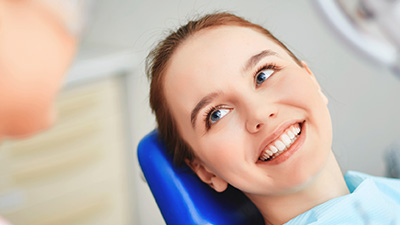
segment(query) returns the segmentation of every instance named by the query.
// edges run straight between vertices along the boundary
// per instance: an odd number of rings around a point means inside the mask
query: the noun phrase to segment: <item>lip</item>
[[[258,152],[257,157],[257,163],[268,164],[270,165],[277,164],[281,163],[285,161],[301,146],[304,141],[305,133],[305,120],[293,120],[285,122],[281,125],[269,136],[263,141]],[[274,141],[288,128],[295,124],[302,124],[301,131],[299,138],[296,139],[295,143],[292,144],[289,149],[288,149],[273,159],[269,161],[261,162],[259,162],[259,157],[266,147]]]

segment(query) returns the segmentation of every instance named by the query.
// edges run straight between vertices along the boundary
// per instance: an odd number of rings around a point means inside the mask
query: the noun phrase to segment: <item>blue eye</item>
[[[255,79],[256,81],[257,86],[261,85],[264,82],[276,71],[269,69],[261,71],[257,74]]]
[[[210,118],[209,119],[211,124],[218,122],[219,120],[229,113],[230,109],[218,109],[214,111],[210,114]]]

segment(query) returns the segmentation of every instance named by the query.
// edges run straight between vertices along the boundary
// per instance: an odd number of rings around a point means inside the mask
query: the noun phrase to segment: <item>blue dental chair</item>
[[[138,147],[138,159],[144,175],[166,223],[174,225],[200,225],[204,224],[227,225],[261,225],[265,224],[261,215],[253,204],[243,193],[232,187],[221,193],[216,192],[201,181],[191,170],[188,166],[176,167],[173,163],[172,156],[167,153],[163,143],[158,137],[157,130],[150,133],[141,140]]]

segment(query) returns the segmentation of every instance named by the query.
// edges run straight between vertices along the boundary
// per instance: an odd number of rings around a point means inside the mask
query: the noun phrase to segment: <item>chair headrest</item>
[[[187,225],[210,224],[223,225],[264,224],[262,216],[252,202],[240,191],[232,187],[221,193],[216,192],[198,178],[188,166],[177,167],[173,164],[172,155],[168,154],[164,145],[158,136],[158,132],[155,130],[142,139],[138,147],[138,159],[144,175],[162,214],[167,224],[183,224]]]

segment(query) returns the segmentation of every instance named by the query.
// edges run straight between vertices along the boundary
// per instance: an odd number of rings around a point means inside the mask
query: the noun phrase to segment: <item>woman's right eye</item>
[[[209,123],[212,124],[216,123],[217,122],[221,119],[231,111],[231,109],[217,109],[213,111],[209,114]]]

